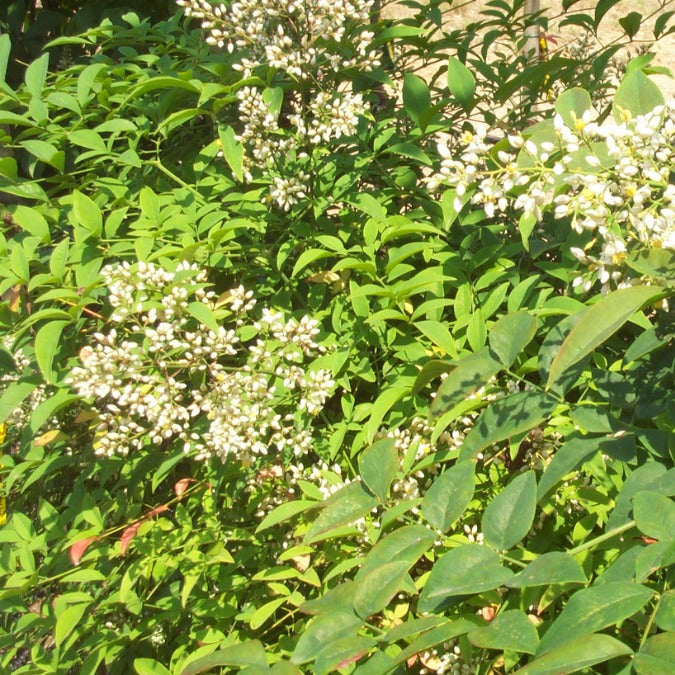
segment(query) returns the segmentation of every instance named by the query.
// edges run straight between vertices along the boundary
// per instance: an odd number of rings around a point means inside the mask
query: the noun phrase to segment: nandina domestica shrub
[[[115,13],[84,33],[56,38],[19,78],[8,35],[0,35],[0,75],[13,74],[0,88],[2,231],[0,389],[0,577],[0,660],[3,672],[180,673],[247,671],[292,673],[515,672],[667,672],[672,653],[673,471],[672,464],[673,108],[649,77],[658,70],[649,54],[605,71],[644,19],[632,11],[616,23],[606,2],[591,16],[568,3],[565,19],[580,30],[588,50],[565,44],[540,61],[522,51],[526,30],[548,31],[550,14],[523,15],[523,3],[487,2],[475,23],[455,31],[443,20],[452,3],[408,3],[412,16],[388,20],[388,9],[369,2],[199,2],[184,2],[168,21]],[[605,47],[594,42],[614,23],[626,36]],[[652,27],[655,38],[670,30],[665,2]]]

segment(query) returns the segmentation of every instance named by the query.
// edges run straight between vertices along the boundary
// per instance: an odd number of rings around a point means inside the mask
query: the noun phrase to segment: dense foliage
[[[233,670],[282,673],[651,673],[672,672],[675,649],[675,506],[672,301],[675,264],[675,107],[651,81],[653,53],[621,61],[644,17],[632,11],[618,21],[625,35],[606,46],[599,39],[615,1],[600,2],[591,17],[568,0],[559,23],[574,26],[581,38],[540,58],[522,50],[529,31],[549,31],[550,16],[523,16],[523,2],[487,1],[478,21],[460,29],[446,28],[451,2],[404,2],[409,17],[394,20],[373,0],[246,0],[218,5],[202,0],[181,0],[165,15],[122,10],[82,13],[16,1],[0,19],[0,332],[0,541],[0,669],[4,672],[183,674]],[[665,1],[653,22],[654,39],[673,31]],[[30,64],[21,60],[29,46],[29,31],[39,45]]]

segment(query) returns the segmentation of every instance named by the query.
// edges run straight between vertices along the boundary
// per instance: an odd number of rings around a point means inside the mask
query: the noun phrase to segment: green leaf
[[[145,80],[135,87],[132,90],[128,97],[128,100],[134,99],[147,92],[162,89],[178,89],[196,93],[200,92],[202,84],[196,80],[189,81],[169,76],[155,76]]]
[[[653,591],[637,583],[623,582],[609,582],[599,586],[580,589],[570,597],[562,611],[554,621],[542,638],[537,654],[543,654],[585,635],[618,623],[640,610],[653,597]]]
[[[59,411],[75,401],[80,400],[80,396],[71,392],[67,389],[60,389],[40,403],[32,412],[29,423],[29,429],[35,434],[49,418],[53,416]]]
[[[453,337],[446,325],[438,321],[428,320],[421,320],[414,323],[415,327],[435,345],[445,353],[451,356],[457,356],[457,351]]]
[[[509,368],[513,363],[518,355],[533,338],[536,333],[537,319],[524,311],[508,314],[500,318],[492,327],[489,334],[489,346],[498,357],[503,365]]]
[[[215,333],[218,333],[219,327],[218,323],[211,308],[207,306],[204,302],[195,301],[188,304],[186,310],[187,308],[188,313],[208,328]]]
[[[675,11],[670,11],[668,12],[661,12],[654,22],[653,34],[656,39],[666,30],[671,19],[675,15]]]
[[[298,514],[312,508],[322,506],[321,502],[306,500],[291,500],[280,505],[267,514],[255,531],[256,534],[277,524],[288,520]]]
[[[278,661],[270,670],[270,675],[302,675],[302,672],[294,665],[287,661]]]
[[[157,133],[161,133],[166,137],[171,131],[201,115],[208,114],[203,108],[197,108],[185,108],[172,113],[162,120],[161,122],[156,128]]]
[[[39,239],[41,243],[48,242],[50,237],[50,232],[48,222],[41,213],[35,209],[30,208],[22,205],[17,205],[12,215],[14,220],[25,230]]]
[[[654,301],[663,294],[663,288],[651,286],[633,286],[609,293],[583,312],[556,354],[551,364],[546,388],[548,389],[566,370],[578,362],[600,345],[619,329],[626,321],[646,303]]]
[[[386,563],[396,561],[405,561],[408,565],[408,570],[418,560],[421,555],[429,549],[435,539],[435,535],[430,529],[418,524],[411,524],[399,528],[381,538],[369,552],[365,558],[361,568],[354,578],[355,581],[360,581],[363,576]]]
[[[49,268],[51,273],[60,279],[64,276],[68,259],[70,242],[68,238],[61,240],[53,249],[49,261]]]
[[[524,538],[531,528],[535,513],[537,488],[534,471],[528,471],[518,476],[505,487],[488,505],[482,517],[481,526],[486,542],[499,550],[508,550]]]
[[[671,589],[663,593],[660,598],[657,612],[655,616],[654,623],[660,628],[665,631],[675,631],[675,590]]]
[[[42,378],[38,376],[34,375],[29,377],[24,377],[9,384],[0,397],[0,422],[4,422],[12,413],[36,387],[42,383]]]
[[[28,284],[30,277],[30,265],[24,249],[22,245],[17,243],[13,247],[9,259],[9,268],[23,284]]]
[[[383,420],[386,415],[395,404],[402,398],[408,394],[410,390],[410,386],[394,386],[384,390],[378,397],[372,405],[371,414],[365,429],[367,441],[371,442],[379,430]]]
[[[633,662],[633,667],[638,675],[671,675],[675,670],[675,631],[654,635],[647,639],[645,643],[638,653],[636,653]]]
[[[180,675],[197,675],[208,671],[218,666],[230,666],[267,668],[267,660],[263,646],[258,640],[251,640],[229,646],[207,655],[191,661],[181,669]]]
[[[391,484],[400,466],[398,452],[395,446],[395,440],[391,438],[384,438],[374,443],[359,455],[359,472],[365,484],[378,499],[382,502],[386,500]]]
[[[460,450],[459,460],[473,458],[480,452],[491,445],[519,435],[528,431],[546,419],[556,407],[556,401],[544,393],[525,391],[510,395],[491,403],[481,415],[472,429],[468,433]]]
[[[95,202],[87,196],[77,190],[72,192],[73,206],[73,210],[77,223],[86,229],[96,238],[100,237],[102,232],[102,217],[101,210]]]
[[[665,100],[658,86],[653,82],[640,70],[635,70],[625,75],[615,93],[613,104],[613,114],[618,123],[622,120],[622,110],[626,110],[634,117],[647,114],[657,106],[664,104]]]
[[[6,75],[11,49],[11,41],[8,34],[5,33],[0,36],[0,82],[6,82]]]
[[[90,129],[74,130],[67,135],[70,142],[81,147],[104,153],[108,151],[103,138],[96,132]]]
[[[665,466],[659,462],[650,461],[641,465],[627,476],[615,501],[615,506],[610,515],[606,526],[608,530],[613,529],[630,521],[630,513],[633,507],[633,499],[636,494],[644,490],[662,492],[659,486],[664,482],[673,484],[672,473],[669,477]]]
[[[70,323],[66,321],[52,321],[42,326],[39,330],[35,338],[35,353],[38,365],[47,383],[53,384],[54,380],[53,365],[54,357],[60,346],[60,340],[61,334],[65,326]]]
[[[523,588],[555,584],[586,583],[587,579],[579,563],[571,556],[566,553],[553,551],[542,555],[530,563],[509,582],[508,586],[516,588]]]
[[[412,388],[411,394],[414,395],[422,391],[427,384],[438,377],[450,371],[454,368],[454,363],[451,361],[439,360],[434,360],[426,363],[419,372]]]
[[[49,61],[49,53],[46,52],[28,66],[26,70],[24,80],[28,91],[35,99],[40,99],[42,94],[48,71]]]
[[[250,619],[249,624],[252,630],[256,630],[266,623],[274,614],[278,608],[284,604],[287,600],[285,596],[276,598],[264,604],[256,610]]]
[[[456,619],[458,620],[449,621],[435,628],[426,631],[412,642],[409,646],[396,656],[395,660],[397,664],[405,663],[409,658],[437,645],[444,643],[475,628],[476,624],[466,619]]]
[[[310,622],[301,635],[292,654],[291,661],[299,665],[312,661],[322,652],[326,645],[343,638],[355,639],[358,630],[362,624],[362,620],[352,612],[338,611],[328,611],[321,614]]]
[[[243,182],[244,178],[243,169],[243,165],[244,149],[242,145],[236,138],[235,130],[229,126],[224,127],[219,127],[219,136],[224,158],[237,180]]]
[[[134,661],[134,669],[138,675],[171,675],[170,671],[166,669],[163,665],[154,659],[146,658],[136,658]]]
[[[360,481],[355,481],[340,489],[328,498],[324,504],[324,508],[307,532],[304,539],[304,543],[312,543],[329,537],[334,530],[351,523],[366,515],[379,503],[366,489]]]
[[[653,279],[662,280],[666,282],[672,282],[675,271],[675,252],[669,249],[657,248],[650,248],[647,250],[640,250],[634,253],[629,254],[625,261],[627,265],[641,274],[650,276]]]
[[[635,496],[633,509],[635,522],[639,530],[646,535],[662,541],[672,541],[675,537],[675,504],[672,500],[657,492],[649,491],[642,491]]]
[[[508,650],[532,654],[536,652],[539,642],[537,631],[523,610],[509,610],[499,614],[486,626],[468,634],[469,641],[475,646],[486,649]]]
[[[431,406],[431,415],[440,416],[464,400],[482,386],[501,369],[501,365],[489,355],[489,349],[485,348],[473,354],[460,360],[441,385]]]
[[[157,488],[171,471],[185,456],[183,449],[179,448],[163,460],[153,475],[151,485],[152,492],[155,492]]]
[[[456,463],[435,479],[425,495],[421,507],[424,518],[434,527],[443,532],[447,532],[456,520],[460,518],[473,498],[475,483],[474,470],[475,466],[472,460]]]
[[[476,85],[475,79],[470,69],[454,56],[450,56],[448,63],[447,81],[450,91],[464,109],[469,110],[473,103]]]
[[[587,91],[578,87],[565,90],[557,99],[554,107],[557,114],[560,114],[565,124],[574,130],[576,119],[581,119],[584,112],[591,109],[592,105],[591,98]]]
[[[469,344],[474,352],[479,351],[485,344],[487,337],[487,327],[481,310],[477,309],[472,313],[468,324],[466,333]]]
[[[40,140],[27,140],[21,142],[20,145],[25,148],[28,152],[39,160],[51,166],[60,172],[63,172],[65,164],[65,152],[58,150],[53,144]]]
[[[354,588],[353,606],[356,613],[364,619],[380,611],[386,607],[394,596],[401,588],[410,566],[408,560],[398,560],[385,563],[361,575]]]
[[[584,438],[578,437],[571,439],[559,448],[546,468],[538,484],[538,501],[542,500],[566,475],[575,470],[584,462],[600,451],[598,440],[594,438]]]
[[[432,611],[445,600],[454,596],[478,593],[508,584],[513,577],[513,573],[500,565],[499,556],[486,546],[475,544],[467,544],[451,550],[441,556],[434,564],[418,601],[418,608],[420,612]]]
[[[619,23],[631,40],[639,31],[642,19],[642,14],[634,11],[618,20]]]
[[[368,637],[358,635],[356,636],[341,638],[336,640],[331,639],[317,657],[312,670],[315,675],[324,675],[346,667],[362,658],[377,644],[376,641]]]
[[[605,634],[593,634],[581,637],[553,650],[541,657],[536,659],[524,667],[516,671],[515,675],[550,675],[558,673],[572,673],[605,661],[632,653],[631,649],[623,643]]]
[[[431,107],[431,95],[428,87],[424,80],[418,76],[409,72],[404,75],[402,98],[403,96],[403,105],[406,112],[415,123],[423,130],[426,126],[425,119]]]
[[[59,647],[63,644],[64,640],[69,636],[79,623],[89,606],[89,603],[78,603],[66,607],[58,616],[56,620],[55,631],[54,637],[56,646]]]

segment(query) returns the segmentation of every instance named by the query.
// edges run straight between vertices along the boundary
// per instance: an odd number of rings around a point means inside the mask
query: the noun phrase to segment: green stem
[[[198,198],[201,203],[206,203],[201,193],[168,169],[158,160],[153,160],[148,163],[155,167],[178,184],[189,191]]]
[[[514,559],[508,556],[501,554],[500,555],[501,559],[503,560],[511,563],[522,568],[526,568],[529,564],[525,562],[520,560]]]
[[[656,603],[652,612],[648,620],[641,638],[638,651],[642,650],[643,646],[647,639],[656,615],[657,614],[662,596],[660,596]]]
[[[599,544],[611,539],[620,534],[635,527],[635,521],[630,521],[622,525],[617,527],[604,534],[594,538],[566,552],[569,554],[573,556],[592,548]]]

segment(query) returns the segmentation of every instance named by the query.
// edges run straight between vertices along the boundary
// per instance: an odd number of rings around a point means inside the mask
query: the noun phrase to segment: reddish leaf
[[[369,650],[361,650],[356,654],[343,660],[334,667],[337,669],[346,668],[347,666],[360,660]]]
[[[138,521],[125,529],[122,534],[120,540],[121,554],[125,555],[126,552],[131,541],[137,533],[143,521]]]
[[[164,504],[163,504],[151,510],[142,520],[146,520],[152,517],[168,510],[170,510],[169,509],[168,505]]]
[[[90,537],[76,541],[69,549],[70,558],[73,565],[78,565],[87,548],[95,541],[99,539],[98,535],[93,537]]]
[[[128,527],[124,530],[120,538],[120,544],[121,554],[125,555],[130,543],[137,533],[142,523],[154,516],[168,510],[168,505],[164,504],[153,509],[149,512],[141,519]]]
[[[174,487],[174,491],[177,497],[181,498],[191,483],[197,483],[196,479],[192,478],[182,478],[175,483]]]
[[[648,545],[658,543],[658,540],[647,536],[643,536],[641,537],[640,537],[643,542]]]

